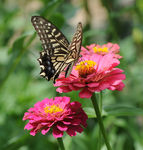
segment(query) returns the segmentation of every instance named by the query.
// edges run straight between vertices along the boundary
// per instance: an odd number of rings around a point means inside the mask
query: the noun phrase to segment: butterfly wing
[[[63,63],[58,69],[57,71],[56,69],[57,74],[61,74],[59,73],[62,72],[66,67],[65,73],[65,77],[66,77],[71,73],[72,69],[72,68],[78,60],[80,56],[80,52],[82,40],[82,24],[80,23],[78,23],[76,31],[70,44],[68,48],[69,52],[66,57],[64,62]]]
[[[42,43],[42,48],[43,46],[44,51],[40,52],[40,57],[38,60],[40,64],[41,70],[40,75],[48,80],[49,80],[54,77],[58,78],[59,70],[57,73],[57,69],[60,70],[57,68],[63,68],[63,64],[66,57],[69,53],[68,46],[69,48],[69,43],[67,39],[65,37],[62,32],[60,32],[58,28],[54,26],[51,22],[47,20],[42,17],[38,16],[33,16],[31,19],[31,21],[33,25],[39,36]],[[66,67],[65,65],[64,67]]]
[[[40,75],[48,80],[53,79],[55,83],[55,79],[58,78],[59,74],[66,68],[66,75],[69,74],[69,71],[78,59],[79,57],[80,50],[82,38],[82,27],[81,23],[78,24],[76,33],[75,33],[71,43],[70,45],[68,41],[65,37],[62,32],[59,31],[57,27],[54,26],[51,22],[47,20],[42,17],[38,16],[33,16],[31,19],[31,21],[40,38],[44,51],[40,52],[40,58],[37,60],[39,61],[41,70]]]
[[[82,25],[83,24],[79,23],[78,22],[77,29],[70,44],[68,50],[69,48],[70,53],[69,53],[65,62],[65,63],[69,63],[69,66],[67,67],[65,76],[67,76],[71,73],[72,69],[72,68],[76,63],[78,60],[80,56],[81,47],[82,41]]]
[[[40,16],[32,16],[31,21],[40,38],[44,50],[49,50],[51,53],[50,54],[56,50],[57,51],[59,50],[55,49],[51,49],[51,47],[52,47],[56,48],[56,45],[52,45],[57,43],[61,44],[61,47],[64,47],[64,50],[62,49],[60,49],[64,51],[66,49],[68,48],[69,44],[68,40],[66,38],[62,32],[60,32],[60,30],[49,21],[44,18]],[[49,47],[46,46],[48,45]],[[58,47],[58,45],[57,46]]]

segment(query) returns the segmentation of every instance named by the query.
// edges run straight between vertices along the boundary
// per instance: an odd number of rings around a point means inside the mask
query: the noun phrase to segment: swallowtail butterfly
[[[61,31],[54,25],[51,22],[40,16],[32,16],[31,21],[35,29],[39,36],[42,43],[43,51],[40,52],[40,58],[38,58],[41,70],[40,75],[48,80],[48,81],[52,79],[54,82],[54,84],[57,77],[58,79],[59,74],[63,71],[65,70],[65,77],[70,74],[72,67],[78,60],[80,56],[80,52],[82,40],[82,24],[80,23],[78,23],[76,32],[75,33],[70,44],[68,41]]]

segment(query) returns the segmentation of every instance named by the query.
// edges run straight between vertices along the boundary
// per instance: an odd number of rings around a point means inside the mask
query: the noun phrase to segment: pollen
[[[46,106],[44,109],[45,113],[48,113],[53,114],[58,112],[62,112],[64,110],[58,105],[52,104],[54,105]]]
[[[96,62],[95,62],[91,60],[84,60],[86,61],[82,61],[76,66],[76,70],[78,70],[79,74],[81,77],[85,77],[85,76],[90,74],[94,72],[95,70],[94,66],[96,65]]]
[[[93,49],[95,53],[104,54],[109,52],[108,48],[106,47],[100,48],[102,47],[94,47]]]

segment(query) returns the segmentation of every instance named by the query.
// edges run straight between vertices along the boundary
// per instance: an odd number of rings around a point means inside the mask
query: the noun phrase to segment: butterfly
[[[31,21],[35,29],[39,36],[42,43],[43,51],[40,52],[40,58],[37,59],[40,65],[41,70],[40,75],[48,80],[53,80],[55,84],[55,81],[59,76],[61,72],[65,71],[65,77],[67,77],[71,72],[72,68],[76,63],[78,60],[80,56],[80,52],[82,40],[82,24],[80,23],[78,23],[76,31],[72,39],[71,43],[69,43],[69,42],[61,31],[54,25],[48,20],[40,16],[32,16],[31,19]]]

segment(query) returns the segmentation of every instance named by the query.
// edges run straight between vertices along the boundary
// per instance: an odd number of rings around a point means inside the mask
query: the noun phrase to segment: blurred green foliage
[[[124,70],[127,77],[125,83],[126,86],[123,91],[119,92],[103,91],[103,107],[104,123],[107,130],[110,142],[114,150],[143,150],[143,66],[143,0],[131,0],[125,1],[117,0],[113,1],[107,0],[98,0],[97,7],[100,3],[99,9],[105,9],[106,21],[103,28],[93,28],[92,19],[93,19],[91,7],[96,7],[96,2],[93,1],[81,0],[76,3],[75,1],[53,0],[18,1],[2,0],[0,2],[0,69],[1,73],[0,78],[0,150],[54,150],[58,149],[57,141],[49,134],[45,136],[39,134],[34,137],[30,135],[28,131],[24,131],[23,129],[26,123],[22,121],[24,113],[29,108],[33,106],[35,102],[40,101],[46,97],[50,98],[60,94],[55,92],[56,88],[54,88],[52,82],[48,82],[44,79],[40,78],[39,73],[39,65],[36,59],[39,57],[39,52],[42,48],[39,39],[36,35],[30,21],[31,15],[41,15],[52,21],[55,25],[59,27],[67,37],[69,39],[71,38],[74,28],[71,24],[71,22],[74,24],[73,18],[78,14],[80,9],[84,11],[82,18],[86,18],[84,25],[84,33],[83,46],[93,43],[103,44],[108,42],[119,43],[121,50],[121,55],[124,57],[121,61],[120,67]],[[77,92],[70,92],[72,93],[63,94],[71,97],[72,101],[79,100],[90,118],[88,121],[88,126],[84,133],[79,134],[75,137],[64,136],[64,142],[67,150],[89,150],[97,150],[98,143],[98,135],[99,129],[98,124],[94,124],[95,115],[90,100],[86,99],[80,99]],[[104,142],[100,142],[102,150],[106,149]],[[98,15],[102,17],[102,13]]]

